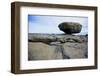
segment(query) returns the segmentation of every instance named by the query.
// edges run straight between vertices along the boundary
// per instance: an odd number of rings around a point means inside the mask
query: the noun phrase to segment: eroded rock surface
[[[75,35],[59,34],[54,34],[56,35],[52,34],[29,34],[29,38],[28,38],[30,42],[41,42],[49,44],[52,42],[58,42],[62,43],[69,42],[79,42],[77,43],[85,42],[87,40],[86,37],[78,35],[77,36]],[[83,38],[84,38],[84,39],[83,40]]]
[[[60,51],[54,49],[56,49],[56,46],[51,46],[44,43],[38,42],[29,42],[28,45],[28,60],[45,60],[58,59],[62,59],[62,55]]]
[[[28,59],[31,60],[48,60],[63,59],[72,59],[87,58],[88,56],[88,51],[87,46],[88,48],[87,43],[88,37],[84,35],[74,35],[58,34],[53,35],[55,34],[29,34],[28,50]]]

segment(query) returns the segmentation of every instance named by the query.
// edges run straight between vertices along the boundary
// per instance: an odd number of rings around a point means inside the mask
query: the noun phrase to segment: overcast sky
[[[63,33],[63,32],[59,30],[58,25],[63,22],[77,22],[81,24],[82,24],[82,29],[80,33],[78,34],[84,34],[84,35],[88,33],[88,18],[86,17],[69,17],[65,16],[67,17],[57,16],[40,16],[32,15],[28,15],[28,19],[29,33],[53,33],[58,34]]]

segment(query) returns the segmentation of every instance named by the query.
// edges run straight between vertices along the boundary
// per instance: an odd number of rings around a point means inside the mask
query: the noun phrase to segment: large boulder
[[[64,51],[63,49],[63,51],[64,55],[72,59],[74,59],[87,58],[88,56],[88,50],[87,45],[88,47],[87,43],[76,43],[78,42],[74,43],[66,42],[68,43],[63,44]]]
[[[60,30],[66,33],[67,34],[80,33],[82,28],[82,25],[80,23],[72,22],[64,22],[60,24],[58,25],[60,26],[58,26]]]
[[[62,59],[62,55],[60,51],[56,49],[56,46],[51,46],[44,43],[38,42],[29,42],[28,45],[28,60],[49,60],[58,59]]]
[[[88,46],[86,42],[82,43],[76,43],[78,42],[73,43],[67,42],[63,44],[60,44],[56,42],[56,44],[53,43],[50,45],[40,42],[29,42],[28,45],[28,59],[29,61],[34,60],[50,60],[65,59],[74,59],[87,58],[88,56],[88,50],[87,46]]]

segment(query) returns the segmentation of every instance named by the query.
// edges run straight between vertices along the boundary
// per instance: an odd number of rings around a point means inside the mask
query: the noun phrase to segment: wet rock
[[[67,34],[80,33],[82,28],[82,25],[78,23],[72,22],[64,22],[60,24],[58,25],[60,26],[58,26],[60,30]]]

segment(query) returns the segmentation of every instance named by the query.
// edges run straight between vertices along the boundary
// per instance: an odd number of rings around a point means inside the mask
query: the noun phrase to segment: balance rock
[[[67,34],[80,33],[82,28],[82,25],[80,23],[72,22],[64,22],[58,25],[58,26],[60,30]]]

